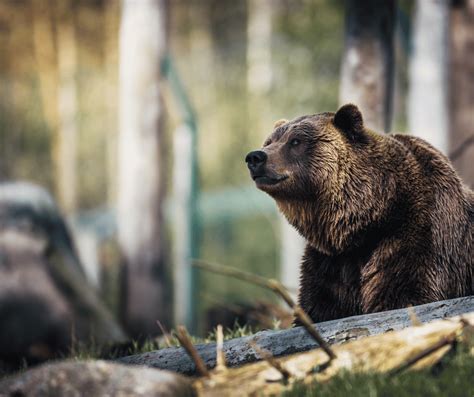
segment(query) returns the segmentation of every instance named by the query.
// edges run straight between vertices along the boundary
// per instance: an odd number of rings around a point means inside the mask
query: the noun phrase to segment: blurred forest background
[[[222,309],[233,311],[230,322],[249,306],[274,300],[267,292],[217,275],[202,273],[191,267],[191,258],[200,258],[280,279],[295,293],[302,243],[279,216],[272,200],[253,187],[243,160],[247,152],[259,147],[277,119],[335,110],[342,102],[353,101],[360,105],[370,125],[380,131],[406,131],[423,136],[453,158],[466,183],[473,187],[474,85],[474,1],[420,1],[291,0],[175,0],[171,1],[59,0],[0,0],[0,180],[30,180],[47,188],[55,196],[71,227],[89,280],[96,287],[111,310],[127,324],[133,335],[158,333],[157,318],[169,327],[184,321],[193,332],[203,333],[222,320]],[[351,35],[357,38],[365,17],[375,22],[365,24],[383,33],[373,47],[351,47]],[[140,84],[155,87],[156,91],[139,93]],[[157,76],[152,82],[128,74]],[[140,15],[140,4],[149,10]]]

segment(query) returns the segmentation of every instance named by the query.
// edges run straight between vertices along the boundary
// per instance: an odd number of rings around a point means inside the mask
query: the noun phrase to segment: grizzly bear
[[[446,157],[422,139],[402,134],[378,134],[365,127],[361,113],[355,105],[349,104],[341,107],[336,113],[321,113],[278,122],[260,150],[250,152],[245,159],[256,187],[273,197],[282,213],[307,241],[301,266],[299,303],[315,322],[380,311],[388,310],[473,294],[473,267],[474,193],[463,184]]]

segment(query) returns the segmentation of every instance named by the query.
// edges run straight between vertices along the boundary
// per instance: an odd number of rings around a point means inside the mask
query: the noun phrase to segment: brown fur
[[[324,113],[301,117],[276,127],[261,149],[267,155],[264,165],[249,167],[258,187],[272,196],[283,214],[308,242],[301,266],[300,304],[316,322],[354,315],[398,308],[473,294],[473,273],[474,193],[464,186],[446,157],[422,139],[405,135],[379,135],[365,128],[359,110],[353,105],[345,105],[336,113]]]

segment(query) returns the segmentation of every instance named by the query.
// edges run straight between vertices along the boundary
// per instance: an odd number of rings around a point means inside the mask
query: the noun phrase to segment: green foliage
[[[33,93],[29,99],[32,102],[22,103],[17,106],[0,101],[0,179],[22,179],[33,180],[48,188],[52,187],[52,174],[51,135],[42,119],[41,111],[38,102],[36,90],[31,78],[28,83],[32,84]],[[5,97],[9,93],[7,88]]]
[[[176,331],[172,329],[168,335],[154,338],[150,338],[140,342],[135,340],[130,342],[126,348],[119,351],[113,348],[98,345],[93,341],[86,343],[72,342],[69,353],[64,355],[63,358],[71,358],[79,361],[84,360],[105,358],[112,359],[117,358],[122,356],[140,354],[158,350],[169,347],[179,347],[180,343],[176,335]],[[224,340],[226,340],[253,335],[256,331],[252,327],[235,323],[233,327],[224,329]],[[190,334],[190,338],[193,344],[208,343],[215,343],[217,332],[215,328],[214,330],[208,333],[206,337],[198,337]],[[27,369],[28,365],[24,362],[23,369]]]
[[[281,68],[278,72],[278,76],[272,97],[272,105],[277,106],[281,113],[281,117],[290,118],[305,114],[310,114],[325,111],[334,111],[338,105],[339,81],[340,68],[343,45],[343,1],[318,0],[316,1],[305,1],[287,2],[287,12],[281,14],[276,22],[277,33],[274,46],[278,49],[275,54],[277,68]]]
[[[224,340],[234,339],[235,338],[239,338],[252,335],[256,332],[251,326],[245,325],[242,326],[237,323],[235,323],[233,328],[228,328],[223,331],[224,336]],[[212,330],[204,340],[207,343],[216,342],[217,338],[217,329]]]
[[[279,224],[276,216],[271,217],[261,216],[246,217],[236,220],[224,219],[208,226],[204,231],[203,235],[201,257],[211,262],[220,263],[234,267],[269,278],[274,278],[278,276],[278,243]],[[257,286],[220,275],[215,275],[208,272],[201,272],[199,293],[200,309],[200,318],[203,318],[208,309],[223,302],[227,304],[253,302],[257,296],[262,300],[270,301],[275,300],[274,294]]]

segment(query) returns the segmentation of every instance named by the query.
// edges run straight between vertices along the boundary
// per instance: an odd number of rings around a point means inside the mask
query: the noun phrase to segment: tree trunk
[[[261,95],[267,93],[271,87],[273,77],[271,47],[272,23],[272,4],[271,0],[248,0],[247,39],[247,85],[249,93],[253,95]]]
[[[448,5],[446,1],[430,0],[417,0],[413,31],[413,50],[409,64],[409,74],[410,84],[408,100],[408,120],[409,132],[424,139],[443,152],[447,152],[448,141],[447,132],[448,127],[446,70],[447,62]]]
[[[73,212],[77,206],[77,147],[78,135],[77,114],[78,102],[76,85],[77,59],[76,37],[74,19],[74,4],[69,0],[57,1],[57,24],[56,28],[58,52],[58,75],[59,79],[58,94],[58,125],[59,129],[54,144],[54,154],[56,169],[56,191],[60,205],[67,214]]]
[[[392,99],[394,67],[394,33],[396,17],[396,0],[390,0],[382,2],[375,0],[347,0],[346,15],[345,47],[343,56],[341,74],[340,103],[344,104],[350,102],[355,104],[361,109],[365,123],[369,128],[387,132],[390,128],[392,113]]]
[[[453,155],[452,160],[455,167],[465,182],[472,188],[474,187],[474,168],[472,164],[474,160],[474,0],[455,1],[451,12],[450,49],[451,53],[450,62],[450,74],[449,78],[450,92],[449,104],[450,112],[450,151]]]
[[[193,385],[199,392],[199,396],[214,397],[278,396],[285,395],[285,391],[293,390],[288,395],[320,395],[318,386],[336,376],[355,376],[359,373],[384,374],[388,377],[406,370],[419,370],[432,367],[449,354],[452,358],[456,353],[455,346],[461,344],[461,334],[474,326],[474,312],[462,317],[455,317],[418,326],[414,326],[403,330],[350,342],[333,348],[337,357],[329,362],[326,353],[321,349],[293,355],[277,360],[273,360],[273,365],[267,360],[231,369],[212,372],[209,377],[196,378]],[[307,390],[295,391],[294,386],[297,381],[306,384]],[[467,370],[465,375],[454,376],[468,379]],[[400,378],[393,378],[393,382],[402,382]],[[255,355],[259,347],[251,348]],[[471,391],[459,394],[470,395]],[[342,395],[335,392],[326,394]],[[390,393],[381,392],[380,395],[386,395]],[[346,391],[343,395],[352,395]],[[260,346],[257,340],[255,346]],[[452,379],[453,383],[458,379]]]
[[[104,59],[105,89],[104,96],[106,103],[106,125],[107,131],[103,131],[107,134],[106,143],[106,150],[105,155],[107,159],[107,203],[111,208],[115,205],[117,198],[117,139],[118,135],[117,130],[117,113],[118,101],[117,96],[118,92],[117,83],[118,46],[117,29],[120,17],[119,0],[105,1],[103,5],[104,43]]]
[[[31,2],[33,18],[33,38],[36,67],[38,72],[39,84],[43,112],[45,120],[50,130],[51,134],[57,134],[58,118],[57,91],[58,86],[57,71],[57,64],[53,28],[52,9],[50,1],[34,0]]]
[[[124,321],[133,337],[156,334],[158,330],[156,319],[167,325],[171,312],[169,272],[166,264],[162,207],[164,196],[164,172],[165,162],[163,156],[163,111],[160,82],[160,66],[167,47],[166,26],[166,5],[164,0],[124,0],[123,5],[120,35],[120,89],[118,211],[118,236],[125,262],[125,294]]]

